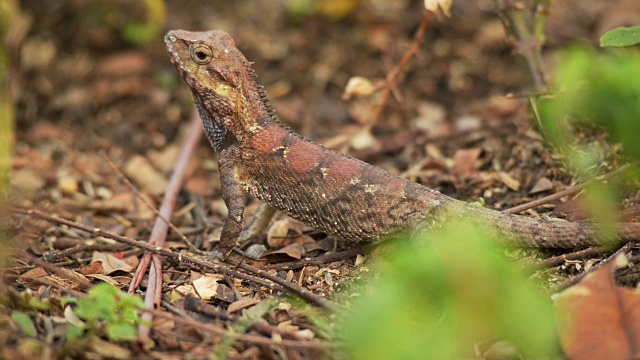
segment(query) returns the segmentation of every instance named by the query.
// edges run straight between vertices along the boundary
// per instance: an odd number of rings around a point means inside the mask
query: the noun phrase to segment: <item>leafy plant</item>
[[[485,340],[507,339],[529,356],[554,353],[557,348],[551,311],[550,301],[528,284],[527,274],[515,268],[500,254],[501,250],[494,240],[470,223],[456,219],[456,223],[450,223],[419,245],[404,241],[383,266],[380,279],[372,281],[372,291],[356,301],[349,317],[345,320],[343,332],[351,354],[358,359],[382,358],[389,359],[438,359],[465,358],[473,354],[474,343]]]
[[[76,321],[71,326],[67,334],[67,339],[70,340],[80,337],[87,331],[90,333],[98,335],[104,332],[110,341],[128,341],[135,340],[137,334],[136,326],[142,322],[137,312],[144,308],[144,303],[139,297],[123,293],[116,288],[106,283],[102,283],[95,286],[90,290],[85,298],[79,300],[75,299],[65,299],[65,303],[76,303],[75,313],[81,321]]]
[[[144,0],[147,11],[147,18],[145,22],[128,21],[122,29],[122,37],[133,44],[144,45],[156,38],[162,29],[166,19],[166,8],[164,0]]]
[[[635,45],[640,43],[640,26],[633,27],[622,27],[614,29],[604,34],[600,39],[600,45],[604,47],[613,47],[630,46]]]

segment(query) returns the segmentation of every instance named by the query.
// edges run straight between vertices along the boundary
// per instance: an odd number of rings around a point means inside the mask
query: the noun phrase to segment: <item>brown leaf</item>
[[[228,307],[226,312],[230,314],[238,311],[242,309],[250,307],[260,302],[260,300],[251,298],[244,298],[231,303]]]
[[[193,281],[193,286],[199,296],[205,301],[210,299],[217,295],[218,287],[219,286],[218,281],[223,280],[224,276],[217,274],[208,274]]]
[[[154,194],[160,194],[167,188],[168,182],[166,178],[152,166],[146,158],[138,155],[133,157],[127,161],[123,168],[124,173],[129,177],[136,181],[136,183],[140,185],[144,191]]]
[[[311,237],[307,235],[303,235],[302,238],[302,247],[303,245],[305,255],[314,256],[318,253],[320,252],[324,252],[325,251],[323,247],[316,240]]]
[[[628,359],[640,357],[640,292],[636,289],[623,288],[615,285],[612,273],[615,269],[626,265],[627,261],[624,255],[620,255],[611,262],[600,269],[588,275],[576,285],[565,290],[555,298],[555,310],[559,318],[559,332],[561,345],[567,358],[576,359]]]
[[[468,177],[472,175],[476,172],[477,164],[477,160],[479,156],[482,151],[480,148],[472,148],[470,149],[460,149],[456,151],[453,158],[454,162],[453,169],[452,168],[453,174],[464,178]]]
[[[106,253],[98,252],[93,252],[92,262],[102,262],[103,272],[104,275],[108,275],[114,272],[119,271],[129,272],[133,270],[132,266],[110,254]]]
[[[272,262],[287,261],[293,259],[297,260],[301,259],[304,253],[304,249],[302,245],[296,242],[288,245],[280,249],[275,250],[268,253],[263,256]]]
[[[289,219],[281,219],[283,220],[278,220],[273,223],[270,227],[268,231],[267,237],[267,241],[268,245],[272,248],[276,248],[281,246],[285,242],[289,229]]]
[[[529,194],[533,194],[542,192],[550,190],[554,187],[553,186],[550,180],[545,177],[541,177],[543,178],[538,179],[534,186],[533,187],[529,192]]]
[[[85,266],[82,267],[77,270],[79,273],[83,275],[96,274],[102,273],[103,269],[102,262],[98,261],[94,261]]]
[[[560,203],[556,205],[555,211],[566,215],[565,216],[566,220],[571,221],[578,221],[587,219],[588,217],[584,206],[580,200],[574,198]]]
[[[500,171],[498,174],[499,179],[512,190],[514,191],[518,191],[519,190],[521,185],[519,181],[515,179],[505,172]]]

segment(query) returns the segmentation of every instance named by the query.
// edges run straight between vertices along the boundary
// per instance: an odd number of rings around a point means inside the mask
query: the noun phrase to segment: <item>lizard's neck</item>
[[[235,138],[235,140],[242,144],[271,123],[277,123],[274,113],[266,92],[262,86],[256,83],[255,79],[257,76],[248,63],[246,65],[247,72],[246,80],[239,84],[236,88],[222,87],[214,89],[217,94],[225,97],[228,101],[228,105],[221,110],[221,107],[217,104],[204,100],[205,107],[212,116],[211,118],[216,118],[223,129]]]

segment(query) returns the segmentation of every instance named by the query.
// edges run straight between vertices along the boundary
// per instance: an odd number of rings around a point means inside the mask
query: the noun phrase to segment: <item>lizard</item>
[[[224,259],[229,256],[242,230],[244,211],[244,192],[295,219],[326,233],[353,242],[378,242],[402,232],[420,228],[448,214],[465,214],[515,246],[546,248],[575,248],[607,244],[592,224],[506,214],[491,209],[475,206],[447,196],[425,186],[391,174],[379,168],[306,139],[278,121],[264,88],[256,82],[257,75],[230,35],[223,31],[194,32],[175,30],[166,33],[165,42],[172,62],[190,89],[208,139],[219,156],[219,168],[223,199],[228,209],[228,215],[223,224],[219,245],[214,257]],[[618,223],[616,241],[626,242],[640,239],[640,223]]]

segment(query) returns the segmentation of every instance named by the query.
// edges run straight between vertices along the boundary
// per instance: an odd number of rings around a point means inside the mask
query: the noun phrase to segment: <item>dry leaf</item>
[[[272,248],[276,248],[281,246],[285,242],[289,229],[289,219],[283,219],[274,222],[271,226],[268,231],[267,237],[267,241],[268,245]]]
[[[579,221],[587,219],[589,217],[586,212],[583,203],[578,199],[574,198],[560,203],[556,205],[555,211],[559,213],[565,214],[565,219],[569,221]]]
[[[545,177],[539,178],[529,193],[532,194],[538,193],[550,190],[554,187],[553,186],[550,180]]]
[[[452,170],[454,175],[464,178],[468,177],[472,175],[476,172],[477,164],[477,160],[483,149],[477,148],[472,148],[470,149],[460,149],[456,151],[453,158],[454,162],[453,168]]]
[[[154,194],[160,194],[167,188],[168,182],[166,178],[152,166],[148,160],[139,155],[133,157],[126,162],[123,168],[124,173],[142,187],[142,190]]]
[[[424,0],[424,5],[426,9],[430,11],[435,13],[439,11],[440,8],[446,16],[449,17],[451,16],[450,11],[450,9],[452,5],[452,0]]]
[[[204,300],[209,300],[216,296],[219,286],[218,281],[223,279],[224,277],[220,275],[211,274],[207,274],[193,281],[193,286],[200,297]]]
[[[263,256],[272,262],[283,261],[287,261],[293,259],[300,260],[304,252],[304,249],[302,245],[298,243],[292,243],[280,249],[272,251]]]
[[[342,98],[344,101],[349,100],[352,96],[359,97],[367,97],[371,95],[375,89],[375,88],[371,81],[363,77],[358,76],[354,76],[349,79],[345,88]]]
[[[499,179],[512,190],[514,191],[518,191],[519,190],[521,185],[519,181],[513,178],[508,174],[505,172],[499,171],[501,172],[498,172]]]
[[[228,307],[226,312],[230,314],[238,311],[242,309],[250,307],[260,302],[260,300],[251,298],[244,298],[231,303]]]
[[[93,252],[92,262],[101,262],[103,269],[102,274],[108,275],[114,272],[119,271],[129,272],[133,270],[132,266],[110,254],[106,253],[98,252]]]
[[[555,309],[559,319],[559,333],[561,345],[567,358],[576,359],[635,359],[640,358],[640,292],[636,289],[620,287],[615,285],[612,273],[616,269],[627,265],[627,259],[621,254],[608,264],[588,275],[576,285],[567,289],[555,297]]]

